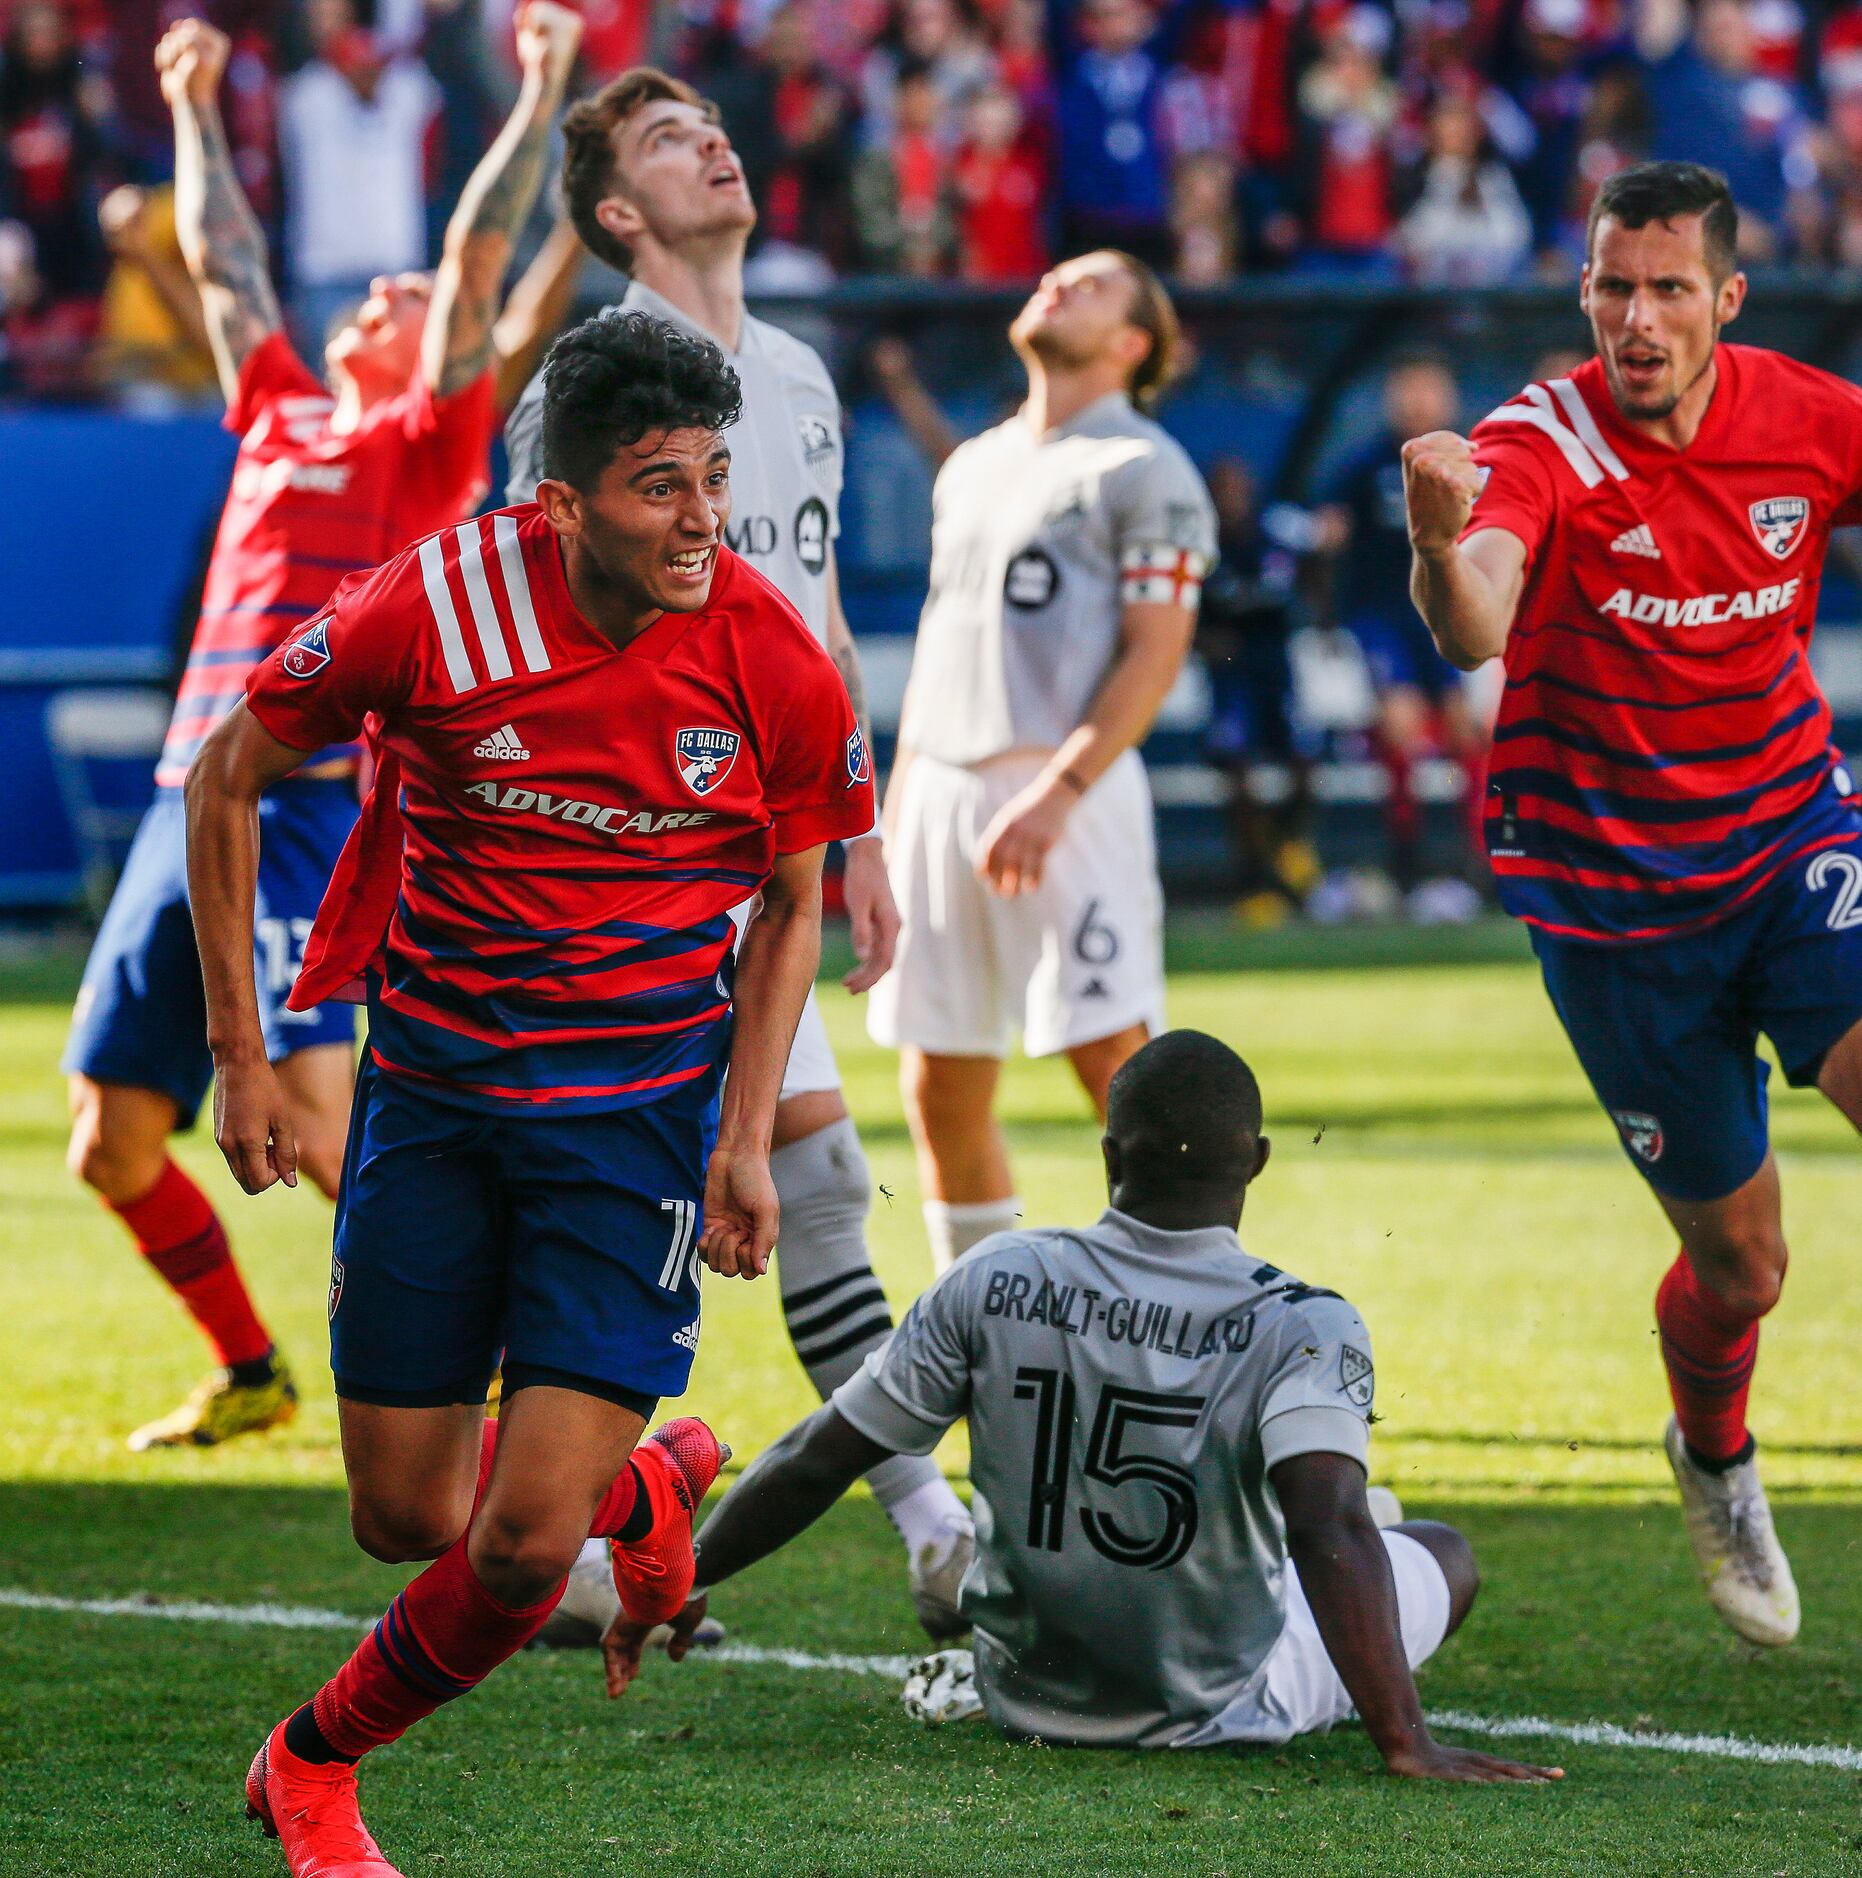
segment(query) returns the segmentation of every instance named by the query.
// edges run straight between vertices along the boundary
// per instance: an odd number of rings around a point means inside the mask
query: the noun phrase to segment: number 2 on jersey
[[[1126,1452],[1127,1437],[1135,1428],[1194,1429],[1207,1398],[1155,1393],[1109,1384],[1101,1390],[1082,1467],[1086,1480],[1115,1489],[1137,1484],[1149,1485],[1164,1502],[1162,1531],[1135,1537],[1109,1513],[1090,1506],[1078,1510],[1083,1534],[1096,1551],[1113,1562],[1139,1568],[1164,1569],[1181,1559],[1194,1541],[1199,1523],[1194,1476],[1186,1466],[1156,1455]],[[1073,1381],[1052,1368],[1018,1367],[1014,1397],[1035,1403],[1036,1427],[1027,1543],[1036,1550],[1063,1550],[1067,1523],[1065,1504],[1075,1422],[1076,1395]]]
[[[1836,895],[1825,924],[1833,931],[1846,931],[1862,925],[1862,859],[1850,852],[1831,849],[1816,855],[1805,873],[1806,886],[1814,892],[1832,884]]]

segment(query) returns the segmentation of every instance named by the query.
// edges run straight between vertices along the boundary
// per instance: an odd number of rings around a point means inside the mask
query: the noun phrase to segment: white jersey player
[[[731,505],[726,542],[776,584],[836,659],[870,745],[857,652],[839,597],[834,552],[843,464],[839,400],[824,365],[809,346],[745,311],[741,264],[756,212],[717,110],[684,83],[647,67],[625,73],[565,117],[564,199],[585,247],[633,277],[623,302],[699,333],[721,346],[743,385],[743,415],[731,431]],[[784,1079],[770,1164],[783,1215],[776,1267],[785,1318],[797,1354],[824,1399],[892,1332],[890,1309],[864,1242],[872,1184],[815,997],[811,991]],[[953,1597],[970,1553],[970,1515],[933,1462],[913,1455],[876,1468],[869,1483],[906,1541],[919,1617],[934,1638],[961,1631]],[[845,847],[845,888],[858,964],[846,981],[850,991],[867,991],[891,964],[898,923],[878,831]],[[592,1541],[564,1603],[589,1642],[619,1609],[604,1549]],[[531,501],[540,471],[541,378],[522,398],[508,425],[511,501]]]
[[[1112,1208],[1089,1229],[1009,1232],[983,1243],[917,1301],[892,1340],[826,1406],[752,1464],[698,1539],[699,1582],[714,1586],[801,1531],[880,1453],[928,1451],[957,1419],[969,1420],[978,1550],[960,1600],[975,1629],[973,1679],[988,1717],[1010,1734],[1057,1743],[1151,1747],[1283,1742],[1358,1714],[1393,1773],[1463,1780],[1541,1780],[1551,1773],[1435,1743],[1422,1718],[1412,1674],[1466,1615],[1478,1585],[1470,1545],[1456,1530],[1427,1521],[1376,1529],[1363,1471],[1374,1382],[1369,1335],[1352,1305],[1247,1254],[1236,1234],[1247,1185],[1268,1159],[1257,1083],[1243,1061],[1215,1038],[1180,1030],[1149,1043],[1113,1078],[1105,1150]],[[637,1669],[640,1632],[623,1628],[610,1648],[610,1690],[619,1693]],[[700,1594],[674,1624],[674,1655],[704,1612]]]
[[[1103,250],[1051,271],[1009,329],[1028,374],[1028,400],[1014,417],[954,450],[936,479],[930,576],[886,805],[889,859],[903,922],[895,967],[869,1001],[870,1034],[902,1051],[902,1083],[919,1159],[934,1257],[940,1271],[980,1238],[1011,1225],[1020,1212],[992,1098],[1015,1028],[1031,1055],[1064,1052],[1101,1115],[1110,1077],[1163,1021],[1162,913],[1150,796],[1137,748],[1180,672],[1215,543],[1214,506],[1187,455],[1142,409],[1169,376],[1177,331],[1173,311],[1153,273],[1130,256]]]

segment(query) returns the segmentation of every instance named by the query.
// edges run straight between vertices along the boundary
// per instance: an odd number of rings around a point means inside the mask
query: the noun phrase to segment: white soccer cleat
[[[1388,1487],[1372,1485],[1366,1489],[1366,1499],[1374,1525],[1381,1531],[1400,1525],[1404,1517],[1402,1505],[1396,1493]]]
[[[972,1626],[960,1610],[959,1595],[962,1581],[974,1558],[974,1529],[966,1515],[962,1523],[949,1523],[937,1538],[919,1547],[911,1558],[909,1581],[912,1600],[922,1627],[933,1642],[942,1643],[967,1634]]]
[[[1701,1581],[1712,1607],[1737,1634],[1754,1644],[1772,1648],[1791,1643],[1798,1634],[1801,1616],[1799,1599],[1790,1564],[1778,1540],[1754,1457],[1718,1474],[1699,1467],[1688,1454],[1677,1422],[1671,1418],[1665,1436],[1665,1449],[1681,1493],[1687,1532]]]
[[[557,1649],[596,1648],[620,1609],[607,1542],[597,1538],[586,1543],[571,1570],[564,1595],[536,1638],[538,1646]],[[718,1620],[707,1615],[692,1635],[694,1647],[711,1647],[723,1641],[727,1630]],[[644,1647],[664,1650],[671,1635],[670,1625],[659,1625],[647,1634]]]
[[[903,1705],[911,1718],[933,1726],[980,1717],[984,1707],[975,1686],[974,1656],[968,1649],[949,1649],[930,1654],[912,1665],[902,1692]]]

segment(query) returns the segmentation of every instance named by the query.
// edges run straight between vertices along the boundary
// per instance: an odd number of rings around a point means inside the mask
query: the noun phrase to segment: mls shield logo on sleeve
[[[863,732],[857,727],[846,740],[847,787],[852,788],[871,780],[871,766]]]
[[[1616,1122],[1628,1147],[1642,1161],[1652,1164],[1660,1159],[1665,1145],[1663,1128],[1658,1118],[1650,1114],[1633,1111],[1614,1111],[1611,1116]]]
[[[1341,1348],[1339,1391],[1356,1407],[1366,1409],[1370,1408],[1374,1395],[1374,1370],[1372,1360],[1368,1355],[1347,1344]]]
[[[686,728],[675,733],[675,756],[681,778],[695,795],[702,797],[712,792],[729,773],[742,742],[737,732],[716,728]]]
[[[1759,543],[1773,559],[1781,561],[1788,558],[1800,541],[1810,512],[1809,499],[1797,495],[1759,500],[1749,505],[1749,517]]]
[[[283,659],[284,671],[294,679],[307,679],[314,676],[330,663],[331,655],[328,645],[328,631],[331,621],[328,617],[318,621],[289,644]]]

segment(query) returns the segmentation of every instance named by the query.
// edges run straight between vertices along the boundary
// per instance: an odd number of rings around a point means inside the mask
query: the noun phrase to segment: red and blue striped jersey
[[[419,373],[404,393],[373,406],[355,430],[337,435],[328,428],[334,401],[280,333],[274,333],[247,357],[225,422],[241,439],[206,578],[200,615],[157,771],[157,786],[178,787],[206,737],[244,694],[250,672],[328,599],[346,574],[375,567],[409,542],[471,512],[488,488],[490,445],[497,423],[491,373],[447,399],[436,399]]]
[[[1549,934],[1602,942],[1650,941],[1720,919],[1807,849],[1835,838],[1830,817],[1853,787],[1833,745],[1830,714],[1807,659],[1830,528],[1862,520],[1862,389],[1767,350],[1721,344],[1714,396],[1695,440],[1682,451],[1650,438],[1619,416],[1596,358],[1563,379],[1532,385],[1477,426],[1472,441],[1487,478],[1466,533],[1498,527],[1527,547],[1526,579],[1505,654],[1506,686],[1495,732],[1485,809],[1488,846],[1504,907]]]
[[[875,820],[870,763],[840,675],[791,605],[756,571],[722,549],[703,611],[664,614],[618,651],[573,605],[553,529],[535,504],[437,533],[339,590],[330,608],[254,672],[248,704],[264,729],[289,746],[308,749],[358,736],[369,719],[381,759],[374,788],[321,909],[291,1001],[303,1009],[367,977],[375,1062],[468,1106],[507,1111],[633,1107],[718,1070],[728,1049],[735,910],[761,890],[777,856],[868,832]]]

